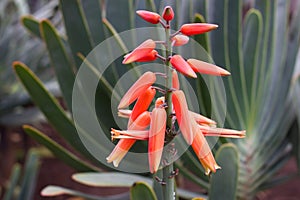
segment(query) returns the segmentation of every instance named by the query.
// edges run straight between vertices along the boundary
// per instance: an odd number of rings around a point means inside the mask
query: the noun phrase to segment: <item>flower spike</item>
[[[154,12],[143,10],[139,10],[135,12],[141,17],[141,18],[150,23],[155,24],[159,23],[160,19],[160,15]]]
[[[165,109],[161,108],[154,108],[152,112],[150,128],[149,133],[148,154],[150,173],[154,173],[158,170],[160,163],[162,155],[164,144],[165,133],[166,127],[166,121],[167,117]]]
[[[155,42],[151,39],[149,39],[145,41],[137,47],[130,53],[124,56],[123,64],[128,64],[139,60],[143,60],[145,57],[149,56],[156,46]]]
[[[187,62],[191,67],[194,71],[203,74],[205,74],[219,76],[225,76],[230,75],[230,72],[229,72],[224,69],[212,64],[195,59],[188,59]]]
[[[133,121],[135,121],[138,116],[142,113],[147,110],[151,103],[156,93],[156,90],[152,88],[151,89],[151,85],[140,97],[139,96],[134,106],[128,122],[128,126],[130,126],[131,125]]]
[[[183,92],[184,91],[178,90],[176,91],[174,91],[172,95],[172,100],[175,112],[175,113],[179,127],[184,137],[188,144],[192,144],[194,136],[191,125],[191,120],[187,104],[185,96]]]
[[[166,6],[164,9],[162,16],[164,20],[169,21],[171,21],[174,17],[174,12],[171,6]]]
[[[189,64],[179,55],[175,55],[171,57],[170,62],[171,64],[176,70],[185,75],[193,78],[196,78],[197,76]]]
[[[183,34],[189,36],[193,35],[200,34],[207,32],[208,32],[217,28],[219,26],[215,24],[201,23],[191,23],[189,24],[185,24],[181,26],[180,31]]]
[[[155,73],[149,71],[147,72],[146,72],[132,85],[122,98],[119,104],[118,109],[124,108],[128,106],[133,102],[140,96],[156,81],[156,77]]]

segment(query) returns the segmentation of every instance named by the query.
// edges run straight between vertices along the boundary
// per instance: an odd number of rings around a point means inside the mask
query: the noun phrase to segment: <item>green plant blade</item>
[[[262,28],[262,18],[260,12],[254,9],[252,9],[247,12],[245,19],[244,28],[244,32],[243,36],[244,36],[243,48],[244,62],[245,74],[249,74],[249,76],[246,76],[245,79],[247,85],[247,89],[246,89],[248,93],[251,98],[251,102],[250,109],[251,111],[248,118],[249,119],[248,124],[249,135],[252,133],[254,120],[255,114],[257,111],[257,101],[255,94],[257,90],[258,79],[259,75],[260,68],[259,70],[258,63],[259,49],[261,44]]]
[[[6,193],[4,195],[3,200],[9,200],[13,199],[14,190],[15,190],[18,183],[19,177],[20,179],[21,170],[21,166],[19,164],[15,164],[13,167],[11,175],[9,182],[9,183]]]
[[[52,64],[56,72],[56,76],[58,80],[63,96],[67,104],[68,109],[71,110],[72,108],[72,91],[75,78],[73,67],[68,57],[65,49],[55,29],[51,24],[51,22],[47,20],[43,20],[40,24],[40,28],[41,34],[46,44],[51,61]]]
[[[37,37],[41,38],[41,35],[39,27],[39,21],[32,16],[30,15],[26,15],[21,18],[21,21],[24,27],[32,34]]]
[[[21,186],[21,189],[18,200],[32,200],[36,183],[36,179],[38,174],[39,163],[39,159],[37,153],[33,151],[29,151],[25,166],[24,175]]]
[[[99,0],[91,0],[87,1],[81,1],[84,12],[87,22],[91,35],[92,42],[94,47],[104,40],[105,38],[103,26],[101,19],[102,17],[102,13],[101,9],[100,2]]]
[[[209,51],[209,44],[208,35],[206,32],[205,34],[195,35],[194,38],[208,53]],[[194,18],[194,23],[204,23],[206,22],[204,18],[201,14],[196,14]]]
[[[142,176],[131,174],[122,173],[116,172],[96,173],[78,173],[73,175],[72,178],[76,181],[83,184],[91,186],[102,187],[130,187],[136,182],[144,182],[150,185],[152,184],[152,180],[150,178],[146,178]]]
[[[147,200],[157,200],[157,199],[153,190],[148,184],[141,182],[135,182],[130,189],[130,196],[131,200],[138,200],[142,199]]]
[[[100,170],[96,168],[87,163],[86,163],[63,147],[51,139],[43,133],[39,131],[33,127],[26,125],[24,125],[23,128],[26,133],[36,141],[43,145],[47,148],[59,159],[60,159],[73,168],[78,171],[83,171],[81,172],[88,171],[98,171]]]
[[[130,198],[128,193],[115,195],[102,197],[100,196],[92,195],[88,194],[75,190],[70,189],[63,187],[52,185],[50,185],[46,187],[41,191],[42,196],[51,197],[63,195],[66,195],[64,194],[80,197],[85,198],[91,200],[121,200]]]
[[[73,123],[67,116],[57,101],[45,88],[40,81],[27,66],[19,62],[14,62],[13,66],[18,77],[30,95],[33,101],[41,110],[48,120],[67,142],[77,150],[87,156],[91,158],[91,156],[81,142],[80,138]]]
[[[218,173],[212,175],[211,180],[211,184],[209,192],[209,198],[214,200],[223,199],[224,199],[225,196],[227,200],[232,200],[236,199],[236,195],[238,176],[239,161],[238,156],[238,151],[235,145],[231,144],[232,143],[229,143],[222,145],[219,149],[216,154],[216,160],[218,164],[223,168],[217,172]]]
[[[77,57],[77,53],[79,53],[79,52],[85,56],[92,50],[91,37],[90,30],[88,29],[88,25],[85,17],[83,13],[83,9],[80,0],[60,0],[60,5],[63,15],[63,17],[69,44],[73,54],[73,56],[75,60],[77,68],[79,68],[81,64],[81,60]]]

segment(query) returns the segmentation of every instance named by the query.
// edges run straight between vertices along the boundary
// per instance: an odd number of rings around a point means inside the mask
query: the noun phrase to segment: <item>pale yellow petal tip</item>
[[[208,168],[205,169],[205,175],[209,176],[212,172],[215,173],[217,172],[215,171],[221,169],[221,167],[219,165],[215,164],[214,166],[214,170],[213,171]]]
[[[113,163],[114,167],[118,167],[119,165],[119,161],[114,160]]]

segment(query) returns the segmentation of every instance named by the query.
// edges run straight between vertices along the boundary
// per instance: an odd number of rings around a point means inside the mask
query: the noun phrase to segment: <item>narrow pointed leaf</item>
[[[92,47],[90,33],[86,19],[84,15],[82,6],[80,2],[80,0],[60,0],[60,7],[62,11],[63,15],[64,22],[68,39],[76,64],[77,68],[79,68],[81,63],[80,59],[77,57],[77,53],[82,53],[85,57],[92,49]]]
[[[39,165],[39,159],[37,153],[33,151],[30,151],[26,160],[24,175],[21,186],[21,190],[19,195],[18,200],[32,200],[35,188],[38,173]]]
[[[83,161],[72,153],[51,139],[43,133],[39,131],[33,127],[26,125],[22,127],[26,133],[36,141],[41,144],[47,148],[59,159],[60,159],[67,164],[78,171],[98,171],[100,170]]]
[[[82,144],[76,129],[72,121],[68,118],[66,114],[55,98],[47,91],[41,82],[33,73],[27,66],[19,62],[15,62],[13,65],[16,73],[18,77],[30,95],[33,101],[40,109],[49,121],[53,126],[61,135],[64,139],[76,149],[87,156],[91,157],[91,155],[87,152],[86,148]]]
[[[21,18],[21,21],[24,27],[31,33],[35,36],[41,38],[41,35],[39,27],[39,21],[32,16],[30,15],[26,15]]]
[[[21,172],[21,166],[19,164],[15,164],[13,167],[11,175],[9,181],[8,187],[4,195],[3,200],[9,200],[13,199],[13,195],[19,180]]]
[[[55,29],[48,20],[43,20],[40,24],[40,26],[41,34],[46,44],[51,61],[52,65],[54,68],[56,72],[56,76],[58,80],[63,96],[67,104],[67,108],[68,107],[70,111],[72,107],[72,91],[75,78],[73,66],[68,57],[66,53],[66,51]]]
[[[87,194],[79,191],[70,189],[63,187],[53,185],[49,185],[42,190],[41,193],[42,196],[51,197],[63,195],[70,195],[78,197],[80,197],[91,200],[121,200],[130,198],[128,193],[120,194],[109,196],[102,196],[104,197],[93,195]]]

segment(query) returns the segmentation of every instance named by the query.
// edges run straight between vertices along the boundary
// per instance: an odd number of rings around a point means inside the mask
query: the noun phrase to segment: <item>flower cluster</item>
[[[166,141],[167,130],[174,130],[176,121],[187,144],[191,145],[194,151],[205,170],[206,175],[220,168],[217,164],[206,140],[204,136],[215,136],[239,138],[245,137],[245,131],[239,131],[228,129],[216,128],[216,122],[213,120],[194,112],[190,111],[183,91],[181,90],[177,72],[192,78],[197,78],[197,73],[219,76],[231,75],[223,68],[193,58],[186,60],[180,55],[161,56],[155,49],[157,42],[149,38],[141,44],[130,53],[124,56],[123,64],[128,64],[134,62],[139,62],[152,61],[158,58],[162,60],[171,72],[164,75],[172,80],[170,85],[166,87],[165,95],[156,99],[154,108],[149,112],[149,108],[156,95],[157,87],[152,86],[156,81],[157,74],[149,71],[143,74],[129,89],[122,98],[118,106],[119,112],[119,116],[128,118],[127,130],[121,130],[111,129],[112,139],[120,139],[112,152],[107,158],[108,163],[112,162],[117,167],[128,151],[137,140],[148,140],[148,152],[149,168],[151,173],[155,173],[159,168],[165,143],[170,141]],[[189,40],[189,36],[197,34],[201,34],[212,30],[218,27],[217,25],[204,23],[183,24],[178,31],[169,35],[164,44],[166,49],[187,44]],[[167,6],[164,10],[162,16],[153,12],[143,10],[137,11],[137,14],[146,21],[154,24],[161,23],[165,29],[170,29],[170,22],[174,17],[174,13],[171,7]],[[125,109],[129,106],[135,102],[132,110]],[[171,126],[166,122],[171,118]],[[172,44],[169,48],[168,44]]]

